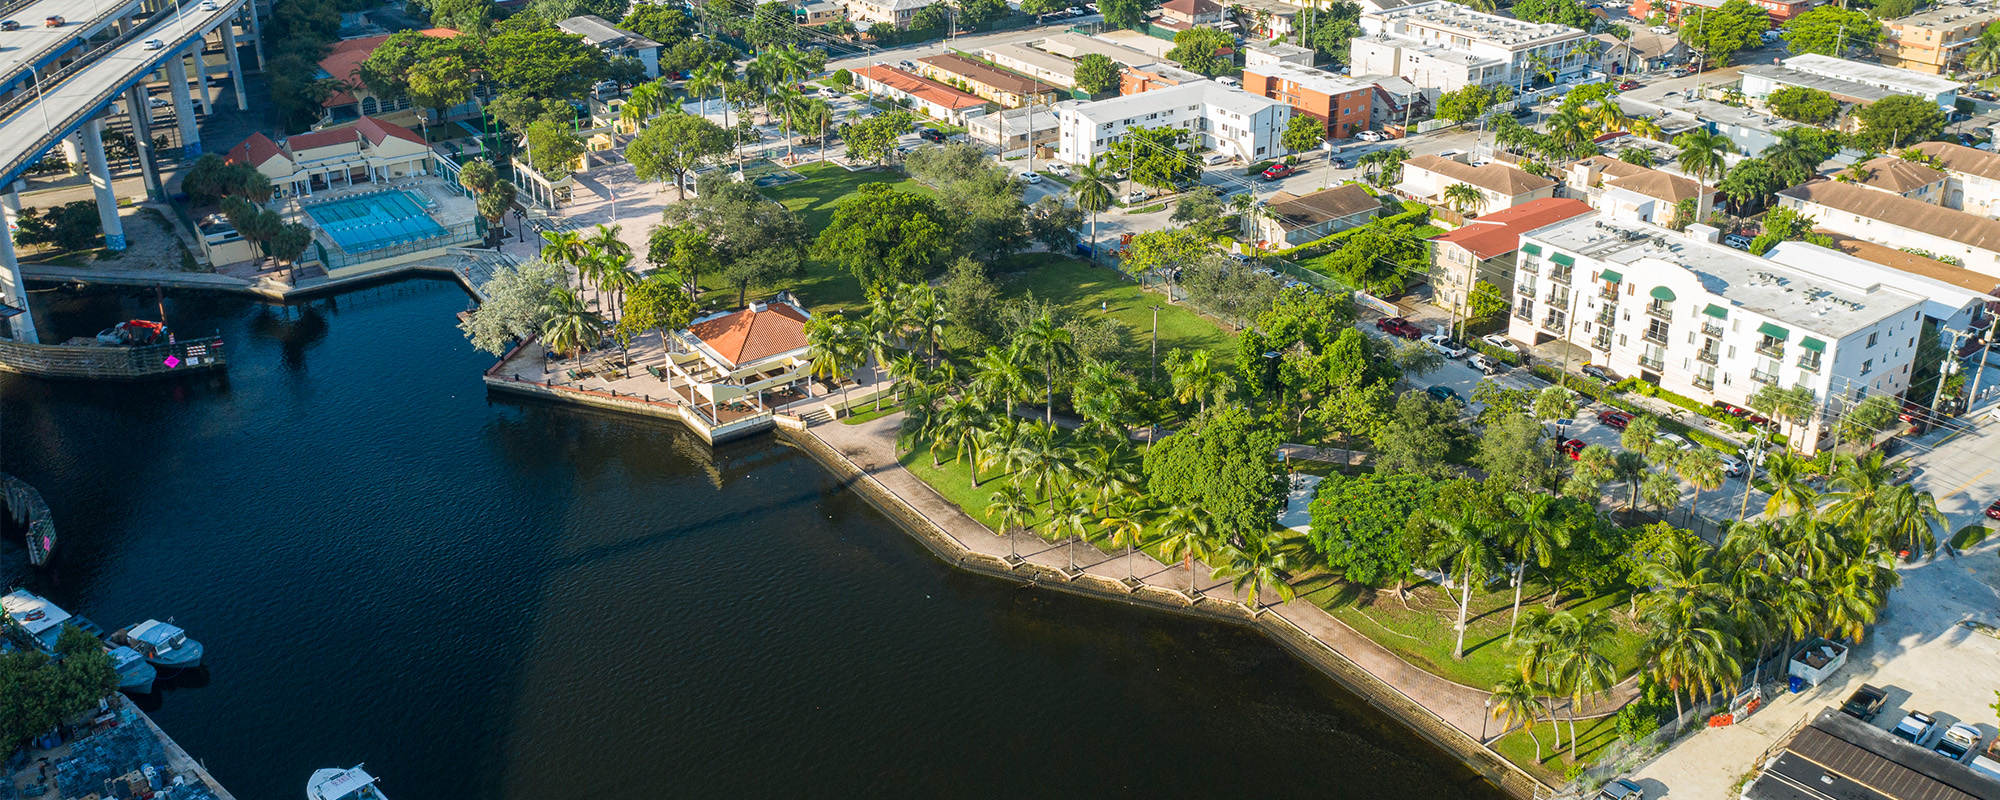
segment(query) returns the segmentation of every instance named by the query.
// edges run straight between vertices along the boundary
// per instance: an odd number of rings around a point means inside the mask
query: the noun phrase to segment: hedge
[[[1468,345],[1477,352],[1513,366],[1518,366],[1522,363],[1521,358],[1518,354],[1493,346],[1474,336],[1468,331],[1466,336]]]
[[[1649,397],[1663,397],[1677,406],[1701,412],[1703,408],[1690,399],[1659,388],[1636,378],[1628,378],[1609,386],[1594,380],[1574,375],[1560,373],[1552,367],[1537,365],[1530,368],[1531,374],[1591,397],[1598,401],[1635,415],[1652,415],[1662,432],[1682,435],[1697,443],[1723,453],[1734,454],[1741,448],[1734,443],[1669,417],[1663,416],[1632,403],[1616,399],[1615,395],[1628,389]],[[1710,409],[1731,420],[1741,421],[1717,409]]]

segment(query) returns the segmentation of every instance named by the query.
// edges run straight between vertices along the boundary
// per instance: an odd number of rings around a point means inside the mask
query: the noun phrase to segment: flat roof
[[[1856,61],[1811,53],[1785,58],[1782,66],[1805,73],[1865,83],[1886,88],[1902,90],[1906,93],[1926,96],[1955,91],[1962,87],[1962,83],[1931,74],[1874,63]]]
[[[1580,38],[1586,35],[1582,30],[1561,24],[1532,22],[1477,11],[1447,0],[1432,1],[1362,15],[1386,21],[1446,31],[1477,41],[1511,46],[1537,44],[1567,38]]]
[[[1254,67],[1246,67],[1244,72],[1281,79],[1320,93],[1331,95],[1372,89],[1372,84],[1335,72],[1288,62],[1280,62]]]
[[[1005,109],[997,113],[969,114],[965,120],[966,127],[994,128],[997,132],[1000,123],[1003,119],[1009,134],[1019,133],[1032,127],[1032,131],[1054,130],[1059,126],[1059,120],[1051,106],[1044,103],[1017,108]]]
[[[1914,747],[1880,729],[1828,707],[1819,712],[1808,726],[1801,728],[1742,795],[1749,800],[1781,800],[1837,798],[1841,800],[2000,800],[2000,781],[1980,774],[1965,765],[1936,756],[1924,748]]]
[[[71,618],[70,614],[46,599],[21,589],[0,597],[0,608],[31,635],[40,638],[43,633],[59,626]]]
[[[1743,67],[1740,74],[1761,77],[1784,85],[1818,89],[1851,102],[1862,102],[1871,103],[1899,93],[1883,88],[1855,81],[1804,72],[1780,65],[1758,64]]]
[[[2000,18],[2000,12],[1956,6],[1933,7],[1917,13],[1881,21],[1885,27],[1896,26],[1929,29],[1944,29],[1982,24]]]
[[[1281,57],[1302,55],[1314,52],[1307,48],[1281,42],[1254,42],[1245,46],[1245,50],[1275,55]]]
[[[1135,67],[1158,62],[1160,58],[1144,51],[1072,32],[1064,32],[1050,36],[1035,43],[1035,47],[1059,56],[1075,59],[1087,54],[1103,55],[1115,62],[1128,67]]]
[[[1924,298],[1912,292],[1877,282],[1863,288],[1828,276],[1822,272],[1755,256],[1745,252],[1646,224],[1609,218],[1601,214],[1572,218],[1528,235],[1530,239],[1598,261],[1642,269],[1677,269],[1693,274],[1706,292],[1730,305],[1780,322],[1789,327],[1837,340],[1922,304]],[[1787,243],[1818,251],[1820,257],[1839,259],[1844,268],[1851,256],[1803,243]]]
[[[658,48],[661,44],[636,33],[622,29],[595,15],[583,15],[566,19],[556,24],[559,29],[574,34],[583,36],[587,42],[600,47],[612,46],[617,47]]]
[[[1014,60],[1045,71],[1066,75],[1073,75],[1075,63],[1068,58],[1016,43],[1005,43],[983,47],[982,51],[988,58],[999,59],[1004,58]]]
[[[1197,104],[1222,108],[1247,116],[1274,107],[1286,107],[1285,103],[1206,80],[1202,80],[1094,102],[1079,103],[1066,109],[1086,119],[1099,123],[1134,117],[1153,112],[1163,107]]]

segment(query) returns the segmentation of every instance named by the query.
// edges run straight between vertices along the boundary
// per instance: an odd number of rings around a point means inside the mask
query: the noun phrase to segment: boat
[[[358,765],[350,769],[322,769],[315,771],[308,784],[307,791],[308,800],[387,800],[374,786],[376,779]]]
[[[151,619],[114,633],[111,638],[114,644],[128,646],[140,653],[154,666],[182,669],[199,667],[202,663],[203,649],[200,643],[187,637],[184,630],[169,623]]]
[[[17,636],[25,636],[23,643],[51,656],[57,653],[56,645],[65,624],[72,620],[72,615],[51,602],[24,589],[18,589],[0,597],[0,607],[8,617]]]
[[[120,646],[112,646],[107,648],[112,660],[113,667],[118,676],[118,688],[127,693],[144,695],[151,692],[158,673],[155,667],[146,661],[143,655],[130,647]]]

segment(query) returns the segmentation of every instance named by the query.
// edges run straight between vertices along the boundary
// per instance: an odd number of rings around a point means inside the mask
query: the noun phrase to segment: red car
[[[1558,444],[1558,450],[1572,460],[1578,460],[1582,451],[1588,446],[1581,439],[1569,439]]]
[[[1627,80],[1618,84],[1616,88],[1620,91],[1629,91],[1640,87],[1640,83],[1634,80]]]
[[[1621,431],[1634,419],[1634,415],[1627,412],[1615,410],[1600,411],[1597,416],[1600,423]]]
[[[1280,179],[1290,175],[1295,171],[1293,167],[1286,164],[1278,163],[1267,167],[1261,174],[1266,181]]]
[[[2000,521],[2000,500],[1996,500],[1985,509],[1986,516]]]
[[[1402,317],[1388,317],[1376,322],[1376,327],[1381,331],[1401,338],[1414,340],[1422,336],[1422,330]]]

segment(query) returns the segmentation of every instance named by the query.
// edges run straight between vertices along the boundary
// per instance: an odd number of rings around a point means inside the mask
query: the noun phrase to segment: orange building
[[[1325,124],[1329,139],[1347,139],[1369,128],[1374,92],[1373,84],[1316,68],[1281,62],[1246,69],[1241,80],[1246,92],[1285,102],[1297,112],[1317,118]]]

